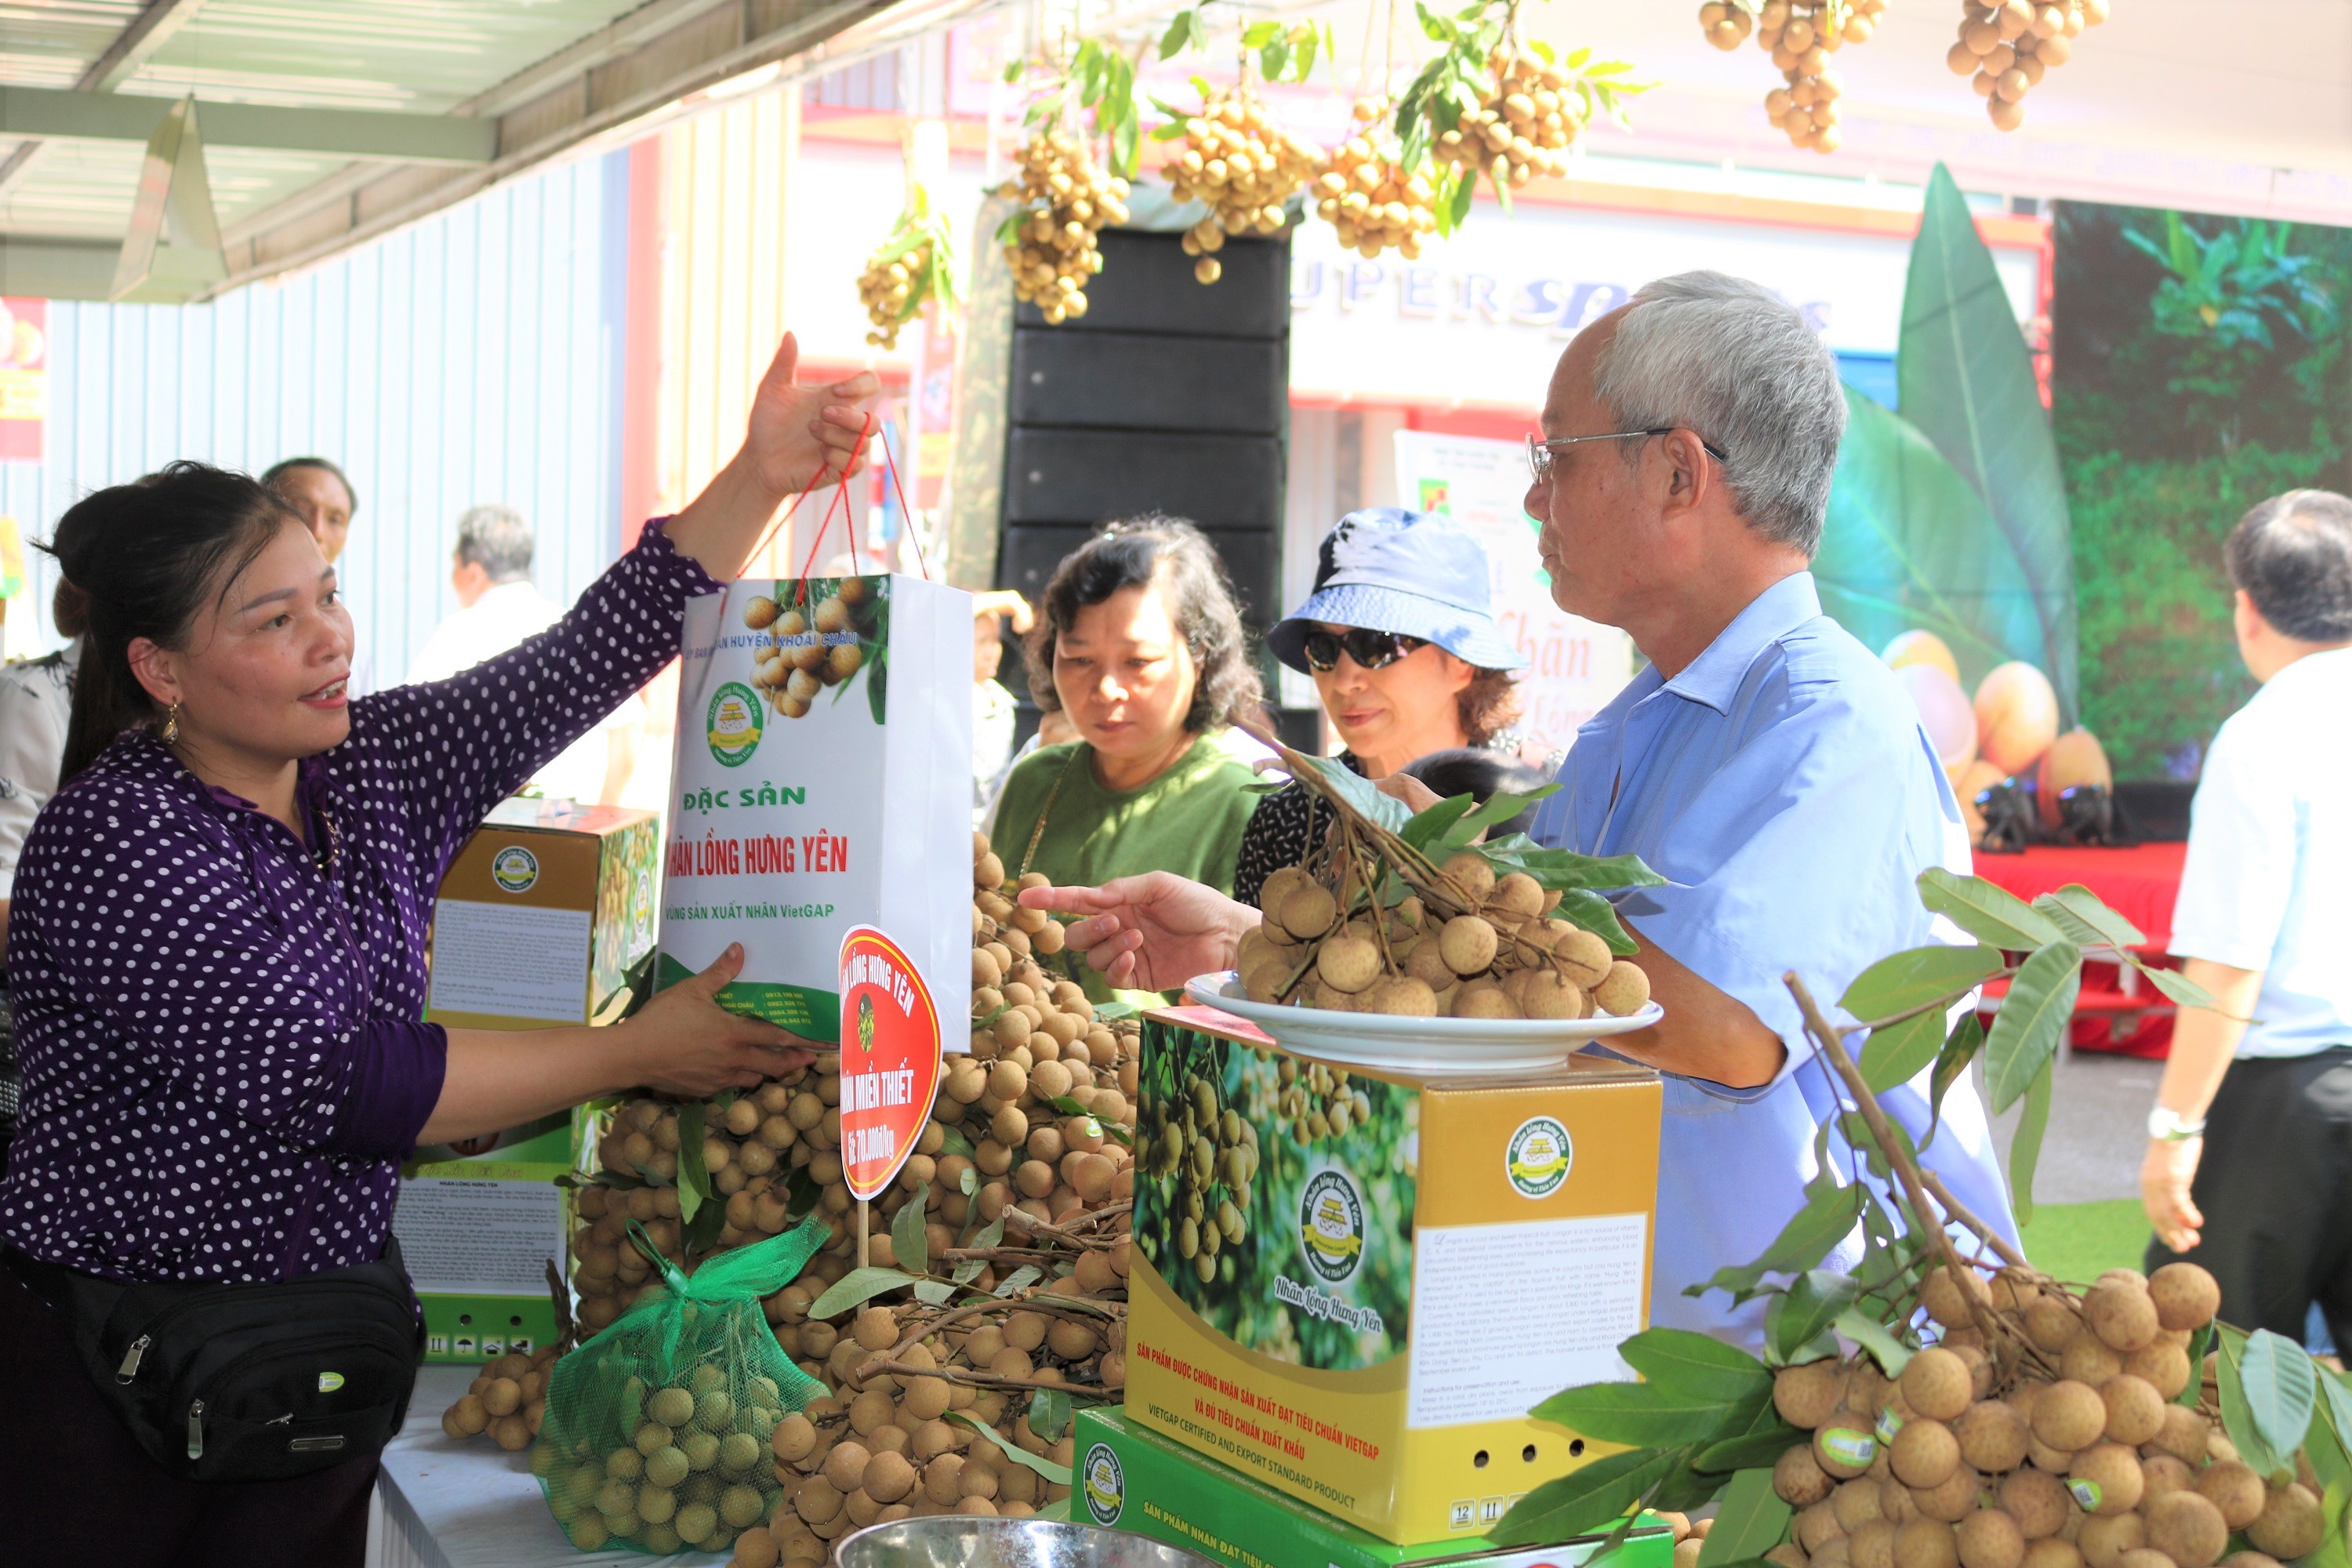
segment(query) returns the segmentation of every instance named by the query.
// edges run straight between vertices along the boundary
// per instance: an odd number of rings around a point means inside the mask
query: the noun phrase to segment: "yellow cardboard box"
[[[1583,1058],[1545,1075],[1456,1079],[1339,1068],[1282,1051],[1244,1022],[1202,1008],[1171,1008],[1149,1014],[1143,1033],[1126,1394],[1128,1417],[1387,1541],[1411,1542],[1482,1535],[1521,1494],[1613,1449],[1526,1418],[1527,1409],[1563,1386],[1632,1376],[1615,1346],[1646,1326],[1662,1101],[1660,1079],[1647,1069]]]
[[[452,863],[441,884],[435,917],[426,1018],[457,1027],[539,1028],[591,1022],[604,1001],[619,989],[630,966],[652,949],[660,851],[659,821],[653,812],[519,798],[495,808]]]
[[[457,855],[443,879],[435,918],[426,1019],[461,1028],[540,1029],[598,1021],[634,965],[652,952],[660,847],[657,817],[650,812],[517,798],[497,806]],[[550,1342],[558,1326],[544,1271],[566,1268],[571,1207],[556,1178],[574,1166],[589,1135],[579,1112],[561,1112],[488,1136],[419,1149],[405,1168],[394,1225],[425,1311],[428,1361],[472,1363]]]

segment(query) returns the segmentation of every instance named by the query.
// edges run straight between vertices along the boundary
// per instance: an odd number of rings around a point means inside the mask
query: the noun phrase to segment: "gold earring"
[[[169,745],[176,742],[178,736],[178,722],[181,705],[175,701],[169,705],[166,721],[161,738],[164,744]]]

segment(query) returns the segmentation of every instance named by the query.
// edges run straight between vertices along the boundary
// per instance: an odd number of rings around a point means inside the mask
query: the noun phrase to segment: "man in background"
[[[1013,590],[997,590],[974,595],[974,696],[973,814],[976,827],[983,822],[1012,763],[1017,723],[1017,703],[1012,692],[996,679],[1001,669],[1004,625],[1008,619],[1014,636],[1026,636],[1035,621],[1034,612],[1025,598]]]
[[[517,510],[499,504],[471,508],[459,518],[450,582],[461,608],[436,626],[407,673],[410,685],[443,679],[505,652],[546,628],[561,616],[563,609],[542,595],[530,580],[535,543],[531,527]],[[634,697],[548,765],[526,787],[528,793],[588,804],[614,804],[629,779],[645,719],[643,700]]]
[[[2266,1328],[2300,1342],[2315,1301],[2337,1345],[2352,1344],[2352,500],[2326,491],[2299,489],[2263,501],[2244,515],[2225,543],[2239,651],[2261,689],[2218,732],[2195,795],[2186,865],[2172,923],[2171,950],[2219,1006],[2180,1010],[2154,1107],[2141,1178],[2144,1204],[2155,1234],[2147,1259],[2149,1269],[2190,1253],[2221,1284],[2222,1319],[2248,1330]]]
[[[306,456],[284,459],[265,471],[260,481],[278,494],[301,518],[329,564],[337,568],[340,595],[347,602],[352,599],[347,568],[341,563],[357,507],[356,493],[341,468],[324,457]],[[346,690],[354,699],[374,690],[372,658],[365,639],[355,642]]]

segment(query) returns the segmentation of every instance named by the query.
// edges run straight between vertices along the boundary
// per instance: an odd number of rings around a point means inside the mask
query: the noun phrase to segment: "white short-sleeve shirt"
[[[2237,1052],[2241,1058],[2300,1056],[2332,1046],[2352,1046],[2352,648],[2307,655],[2277,673],[2221,729],[2206,762],[2194,800],[2187,858],[2172,924],[2171,952],[2264,974],[2253,1017]]]

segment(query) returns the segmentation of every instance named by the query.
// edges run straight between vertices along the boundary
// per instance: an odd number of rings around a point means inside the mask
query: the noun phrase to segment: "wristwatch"
[[[2177,1142],[2203,1137],[2207,1123],[2202,1119],[2193,1121],[2187,1121],[2173,1110],[2159,1104],[2151,1108],[2147,1120],[2147,1137],[2153,1142]]]

